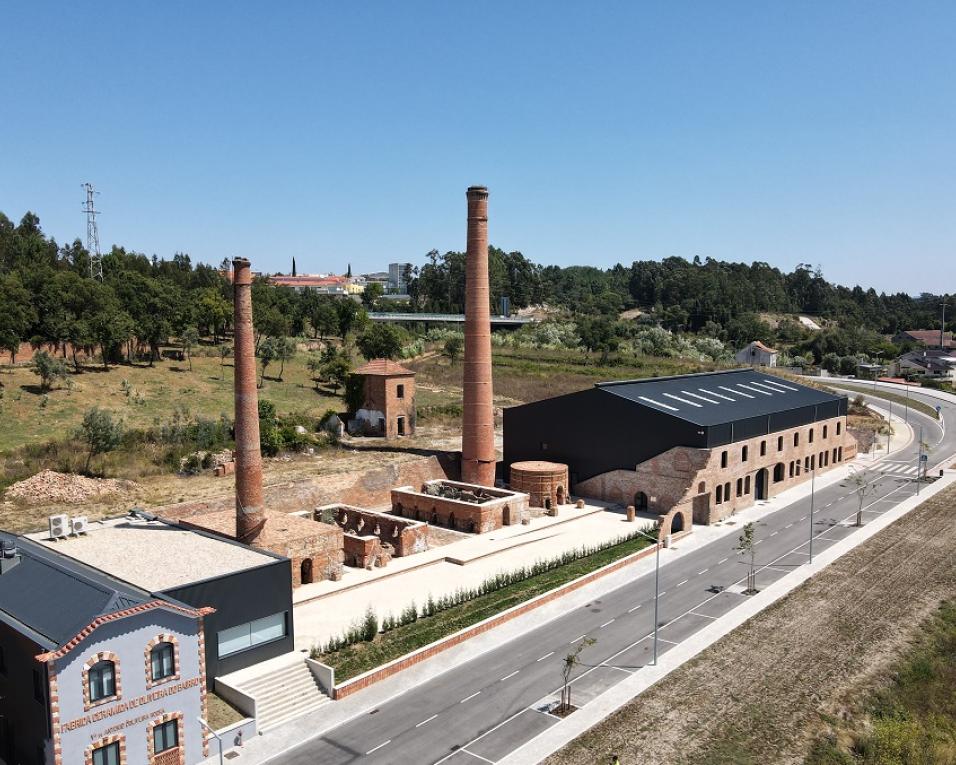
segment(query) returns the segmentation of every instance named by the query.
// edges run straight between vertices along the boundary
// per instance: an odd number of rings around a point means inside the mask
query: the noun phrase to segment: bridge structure
[[[414,322],[464,324],[465,320],[465,314],[414,313],[392,312],[369,312],[368,319],[378,322],[403,323],[410,323]],[[493,315],[490,318],[492,326],[505,327],[517,327],[535,322],[533,318],[525,317],[497,316]]]

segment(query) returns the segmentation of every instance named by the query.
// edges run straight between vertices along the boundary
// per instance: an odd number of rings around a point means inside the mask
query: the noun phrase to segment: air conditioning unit
[[[76,516],[71,519],[71,523],[72,533],[75,535],[86,533],[88,526],[88,518],[85,516]]]
[[[65,514],[57,514],[48,517],[49,525],[49,535],[51,539],[66,538],[70,533],[69,517]]]

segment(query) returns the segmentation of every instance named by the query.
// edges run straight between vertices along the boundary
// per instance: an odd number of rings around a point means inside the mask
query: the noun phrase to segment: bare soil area
[[[550,765],[591,765],[608,761],[611,753],[620,754],[622,765],[694,765],[802,763],[815,735],[827,729],[828,721],[841,718],[862,689],[880,681],[942,601],[956,597],[956,487],[951,487],[840,559],[813,579],[729,635],[546,761]]]

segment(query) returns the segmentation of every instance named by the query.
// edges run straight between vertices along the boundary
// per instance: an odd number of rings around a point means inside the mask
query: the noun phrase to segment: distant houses
[[[765,345],[758,340],[750,343],[738,352],[735,357],[739,363],[755,366],[777,367],[777,361],[778,351]]]
[[[899,332],[892,338],[892,342],[898,345],[913,344],[932,349],[950,349],[956,347],[952,332],[943,332],[941,341],[941,334],[939,330],[905,330]]]
[[[956,351],[945,350],[937,349],[914,350],[904,354],[900,357],[897,363],[900,375],[907,377],[916,376],[952,383],[956,382]]]

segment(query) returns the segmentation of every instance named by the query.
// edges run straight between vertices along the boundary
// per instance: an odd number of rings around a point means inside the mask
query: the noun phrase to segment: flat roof
[[[726,422],[767,415],[800,408],[829,403],[846,398],[749,368],[727,371],[625,381],[599,383],[595,386],[603,392],[616,395],[643,406],[703,426],[718,425]]]
[[[62,555],[85,564],[150,592],[157,592],[273,563],[275,557],[234,542],[160,521],[126,517],[89,523],[88,533],[54,541],[45,533],[29,534],[28,538]]]

